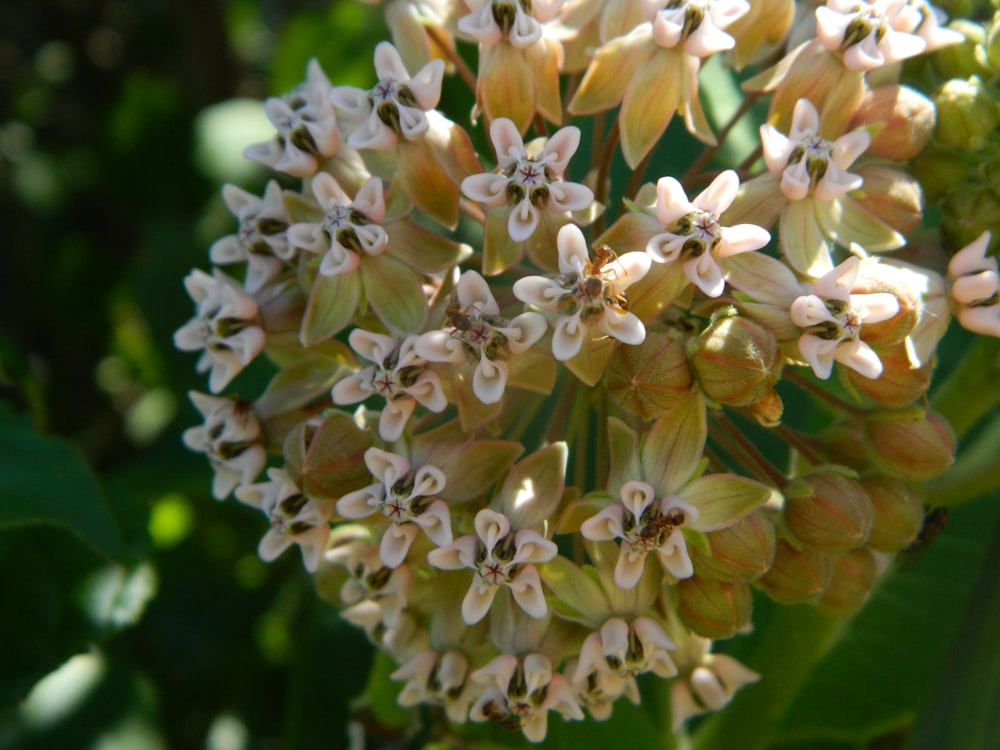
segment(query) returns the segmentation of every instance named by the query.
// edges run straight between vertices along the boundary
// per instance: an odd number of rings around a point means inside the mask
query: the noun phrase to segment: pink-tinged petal
[[[664,568],[677,579],[684,579],[693,576],[693,565],[688,554],[686,544],[683,535],[679,529],[675,529],[666,542],[657,549],[659,559]]]
[[[737,254],[757,250],[767,245],[771,239],[771,233],[763,228],[754,224],[740,224],[730,227],[723,227],[721,231],[722,235],[722,241],[712,253],[718,258],[730,257]]]
[[[633,284],[639,281],[648,273],[652,263],[652,258],[645,252],[630,252],[619,256],[612,267],[615,269],[614,286],[619,293],[625,291]]]
[[[634,588],[642,576],[647,553],[643,551],[632,551],[625,542],[620,545],[619,555],[614,572],[614,578],[616,585],[626,590]]]
[[[496,118],[491,124],[490,131],[491,138],[498,161],[498,165],[501,170],[506,170],[515,165],[518,160],[525,159],[527,155],[522,136],[513,121],[504,117]]]
[[[683,263],[684,275],[708,297],[719,297],[725,289],[725,282],[722,272],[711,253],[706,252],[700,256],[691,258]]]
[[[492,3],[486,3],[482,8],[460,18],[457,23],[459,30],[484,45],[495,45],[502,41],[503,33],[493,17]]]
[[[878,356],[870,346],[859,339],[847,342],[842,342],[836,349],[833,354],[835,360],[853,369],[865,377],[872,379],[878,378],[883,370],[883,366]]]
[[[379,434],[384,441],[393,442],[400,438],[407,421],[414,411],[416,404],[413,399],[401,398],[387,402],[379,417]]]
[[[948,276],[954,279],[961,276],[985,270],[997,271],[998,267],[997,259],[986,255],[992,235],[989,231],[985,231],[978,238],[955,254],[948,263]]]
[[[349,333],[349,342],[352,349],[360,356],[372,362],[382,364],[396,350],[396,340],[387,335],[371,332],[356,328]]]
[[[352,204],[352,208],[362,213],[371,221],[377,224],[381,223],[385,217],[385,206],[382,180],[378,177],[370,177],[358,191]]]
[[[863,323],[877,323],[892,319],[899,311],[899,299],[891,293],[874,293],[861,295],[850,295],[850,303],[852,307],[864,311]]]
[[[672,730],[676,732],[681,728],[686,720],[697,715],[704,713],[705,709],[696,702],[687,681],[683,680],[676,680],[671,683],[670,692],[670,705],[672,721]]]
[[[508,231],[510,238],[516,242],[522,242],[528,239],[539,225],[539,211],[526,195],[511,211],[508,220]]]
[[[564,287],[555,280],[540,276],[529,276],[520,279],[514,283],[512,290],[516,298],[525,303],[547,310],[555,310],[559,303],[560,299],[565,293]]]
[[[537,570],[534,565],[529,564],[520,568],[516,576],[510,581],[508,585],[517,604],[531,617],[537,619],[544,618],[548,611],[547,604],[542,591],[541,581]]]
[[[332,176],[325,172],[321,172],[313,178],[312,185],[312,189],[321,207],[325,210],[335,206],[347,206],[351,204],[350,198]]]
[[[623,483],[620,493],[621,502],[637,521],[642,514],[655,500],[655,491],[648,483],[636,480],[631,480]]]
[[[764,124],[759,129],[765,162],[769,172],[775,175],[781,175],[787,165],[793,146],[789,138],[770,125]]]
[[[474,567],[479,546],[479,540],[474,535],[467,535],[457,539],[449,544],[430,551],[428,555],[428,562],[434,567],[444,570],[457,570]]]
[[[895,62],[924,53],[928,43],[922,38],[916,35],[899,32],[889,32],[882,38],[880,45],[884,53],[887,62]]]
[[[588,326],[582,322],[580,312],[570,316],[561,316],[556,324],[553,332],[552,349],[554,357],[559,361],[566,361],[576,355],[582,347],[587,334]]]
[[[561,129],[551,136],[539,156],[537,162],[547,165],[557,177],[563,175],[570,159],[578,149],[580,140],[580,129],[574,126],[568,126]]]
[[[438,330],[421,335],[415,345],[416,350],[420,357],[431,362],[443,362],[460,363],[466,359],[466,354],[459,339],[446,331]]]
[[[366,451],[364,457],[366,465],[373,476],[385,487],[390,487],[409,473],[411,466],[406,457],[373,447]]]
[[[430,127],[430,123],[424,111],[415,107],[409,107],[402,105],[397,105],[397,109],[399,117],[400,129],[405,139],[409,141],[413,141],[418,139],[424,135]]]
[[[728,702],[729,696],[714,673],[708,668],[699,666],[694,669],[689,678],[692,690],[701,704],[711,711],[717,711],[723,708]]]
[[[222,265],[245,261],[247,258],[247,253],[239,239],[236,235],[230,235],[217,240],[211,247],[209,253],[211,262],[215,264]]]
[[[808,196],[812,186],[811,177],[807,169],[807,161],[803,159],[797,163],[789,166],[782,171],[780,186],[783,194],[789,201],[802,201]]]
[[[830,312],[823,299],[815,295],[804,295],[795,299],[790,306],[789,311],[792,321],[801,328],[806,328],[826,322],[837,322]]]
[[[818,132],[820,123],[819,114],[816,108],[809,99],[801,98],[797,102],[794,108],[793,113],[792,125],[790,135],[791,140],[796,141],[807,135],[813,135]]]
[[[405,524],[390,524],[383,534],[379,548],[381,563],[390,568],[396,568],[403,563],[410,548],[419,531],[417,524],[407,523]]]
[[[587,519],[581,524],[580,533],[587,539],[594,541],[610,541],[624,536],[623,521],[624,507],[616,503],[603,509],[597,514]]]
[[[447,504],[442,500],[435,500],[414,521],[435,544],[441,547],[451,544],[453,539],[450,514]]]
[[[485,173],[470,176],[464,179],[461,184],[462,193],[469,198],[489,206],[501,206],[507,202],[507,186],[510,180],[503,174]]]
[[[798,347],[803,360],[809,364],[818,378],[823,379],[828,379],[832,372],[834,357],[834,351],[838,345],[837,341],[826,340],[810,334],[803,334],[798,341]]]
[[[951,297],[961,305],[972,305],[977,302],[988,300],[994,296],[1000,288],[1000,274],[993,270],[983,270],[958,277],[953,282],[951,288]]]
[[[526,312],[514,318],[507,326],[500,329],[507,339],[508,345],[512,354],[519,354],[527,350],[539,340],[547,329],[547,322],[541,314],[533,312]]]
[[[731,49],[735,46],[735,39],[730,35],[711,23],[703,22],[695,32],[688,36],[683,46],[684,51],[688,54],[698,58],[702,58]]]
[[[832,145],[831,152],[831,159],[838,168],[846,170],[871,144],[871,135],[866,130],[857,130],[839,137]]]
[[[435,372],[425,371],[418,378],[415,384],[405,389],[405,392],[411,395],[423,406],[433,412],[443,411],[447,406],[447,400],[443,392],[439,377]]]
[[[258,555],[263,562],[272,562],[294,543],[291,536],[280,533],[273,529],[270,529],[261,540],[258,546]]]
[[[633,345],[640,345],[645,339],[646,331],[642,322],[635,314],[628,312],[624,312],[617,308],[605,308],[600,318],[600,326],[606,334],[626,344]]]
[[[580,211],[589,208],[595,199],[592,189],[578,183],[560,182],[556,182],[548,184],[549,196],[547,206],[550,211]]]
[[[414,485],[410,496],[430,496],[435,495],[442,491],[446,485],[446,478],[443,472],[439,468],[430,465],[426,465],[417,469],[414,474]]]
[[[462,603],[461,612],[464,622],[468,625],[473,625],[483,619],[489,611],[499,587],[486,585],[477,573]]]
[[[841,263],[814,283],[814,292],[820,296],[829,299],[834,299],[842,301],[848,301],[860,268],[860,260],[856,257],[852,256]]]
[[[371,368],[366,368],[368,374],[361,373],[349,376],[339,381],[334,385],[331,395],[334,403],[340,405],[347,405],[357,403],[366,399],[372,392],[367,380],[371,377]]]
[[[679,259],[684,247],[687,238],[683,236],[667,232],[658,234],[650,238],[646,247],[646,252],[655,260],[659,263],[673,263]]]
[[[990,306],[964,308],[958,311],[956,316],[960,324],[968,330],[978,334],[1000,337],[1000,305],[992,305]]]
[[[383,500],[384,488],[380,483],[360,490],[346,494],[336,501],[336,512],[344,518],[353,519],[364,518],[373,514],[377,511]]]
[[[685,190],[678,180],[672,177],[664,177],[659,179],[656,185],[657,199],[655,209],[657,220],[665,227],[669,227],[680,218],[698,210],[697,206],[688,200]]]
[[[407,86],[415,98],[420,108],[425,111],[434,109],[439,102],[445,65],[444,60],[436,59],[428,62],[408,81]]]
[[[508,34],[510,44],[518,48],[524,49],[538,42],[542,37],[543,31],[541,26],[535,18],[524,12],[519,2],[513,6],[515,10],[515,18]]]
[[[374,65],[377,77],[381,80],[408,81],[410,77],[396,48],[390,42],[381,42],[376,48],[374,55]]]
[[[312,252],[319,253],[326,252],[329,248],[329,240],[319,225],[310,223],[296,223],[289,227],[286,235],[289,243],[292,247],[299,248]]]
[[[598,633],[592,632],[584,641],[581,647],[579,658],[575,672],[571,679],[575,683],[585,679],[595,671],[610,672],[602,646],[602,636]]]
[[[581,229],[573,224],[567,224],[560,228],[557,237],[557,244],[559,259],[559,269],[562,274],[577,273],[582,273],[589,262],[590,257],[588,245]]]
[[[478,399],[485,404],[493,404],[498,402],[503,398],[508,372],[507,362],[490,360],[483,354],[476,366],[473,377],[473,391]]]
[[[724,211],[729,208],[736,196],[739,188],[739,178],[735,170],[726,170],[719,174],[706,189],[696,196],[692,202],[697,208],[710,213],[718,219]]]
[[[496,657],[479,669],[471,673],[470,677],[473,682],[482,685],[496,685],[505,694],[510,681],[518,667],[518,660],[516,656],[509,654],[501,654]]]
[[[324,254],[318,271],[324,276],[328,277],[351,273],[359,267],[360,263],[360,258],[356,253],[346,250],[338,245],[334,245]]]
[[[363,118],[367,116],[371,108],[367,92],[359,88],[350,86],[338,86],[332,88],[329,94],[329,99],[334,106],[348,115]]]
[[[816,36],[827,50],[834,51],[839,48],[843,40],[848,24],[852,21],[852,16],[825,6],[821,6],[815,9],[816,25]]]
[[[398,137],[393,129],[389,127],[378,118],[377,113],[373,111],[371,115],[357,128],[349,136],[347,142],[350,147],[358,149],[384,150],[393,147],[398,141]]]
[[[515,546],[516,550],[512,562],[517,564],[526,563],[540,563],[547,562],[555,557],[558,552],[557,546],[551,541],[546,539],[538,533],[530,529],[521,529],[515,535]]]
[[[844,171],[836,167],[833,163],[829,163],[827,170],[822,179],[818,181],[813,190],[814,197],[820,201],[831,201],[861,187],[863,183],[863,176]]]

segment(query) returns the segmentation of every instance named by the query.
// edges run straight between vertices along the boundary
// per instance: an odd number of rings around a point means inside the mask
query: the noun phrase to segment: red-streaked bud
[[[935,108],[932,100],[908,86],[886,85],[869,90],[864,96],[847,129],[851,131],[861,127],[868,127],[872,133],[871,143],[865,153],[869,156],[897,161],[906,161],[921,151],[930,139],[935,125]]]
[[[757,511],[723,529],[705,534],[710,551],[710,555],[692,545],[689,549],[696,575],[703,575],[723,581],[751,581],[760,577],[770,568],[775,552],[775,533],[773,521],[761,511]]]
[[[927,412],[918,406],[901,410],[876,412],[867,418],[865,428],[868,443],[872,450],[872,459],[885,473],[905,479],[926,480],[939,476],[953,463],[955,455],[955,438],[951,428],[941,416],[933,412]]]
[[[364,460],[364,453],[373,444],[370,434],[359,429],[350,416],[341,412],[331,411],[320,425],[304,421],[289,433],[284,444],[285,469],[294,482],[310,497],[318,499],[335,499],[369,485],[373,481]]]
[[[832,616],[847,616],[854,613],[863,605],[871,591],[877,575],[877,567],[874,555],[868,548],[859,548],[833,558],[833,574],[830,582],[824,593],[816,603],[819,611]]]
[[[912,368],[905,344],[900,343],[886,347],[874,347],[883,365],[883,373],[876,379],[866,378],[852,369],[845,369],[845,373],[852,386],[881,405],[888,408],[902,408],[912,404],[927,392],[934,366],[930,360],[919,368]]]
[[[873,511],[870,500],[853,472],[843,467],[830,466],[819,468],[802,477],[794,479],[784,488],[785,502],[783,511],[786,527],[803,546],[825,553],[838,553],[857,547],[867,539],[873,521]]]
[[[863,185],[852,194],[861,207],[902,234],[908,235],[918,228],[923,218],[924,206],[923,190],[917,179],[912,175],[887,165],[873,164],[860,167],[854,171],[865,179]]]
[[[828,459],[838,464],[851,467],[859,472],[870,466],[869,450],[866,444],[863,426],[853,421],[846,420],[833,423],[824,429],[818,434],[818,439]]]
[[[678,612],[682,620],[693,632],[704,637],[714,639],[730,637],[749,622],[752,606],[752,593],[748,584],[741,582],[723,582],[696,575],[682,580],[677,584],[678,600]]]
[[[894,552],[906,548],[915,540],[923,525],[925,512],[921,499],[908,484],[899,479],[885,475],[876,474],[864,477],[860,480],[872,503],[874,514],[874,520],[867,544],[870,548],[884,552]]]
[[[798,548],[785,539],[778,539],[775,550],[775,556],[770,569],[766,574],[754,583],[778,603],[789,604],[805,602],[816,598],[825,590],[831,579],[833,567],[831,556],[811,550]]]
[[[773,395],[773,387],[780,377],[782,358],[777,340],[769,330],[747,318],[740,316],[734,307],[726,307],[713,314],[711,321],[702,333],[688,342],[688,356],[703,392],[711,399],[719,403],[732,406],[747,406]]]
[[[653,419],[667,412],[680,401],[686,398],[691,391],[693,379],[684,351],[684,343],[673,332],[647,330],[645,341],[637,346],[618,346],[611,358],[604,376],[605,384],[611,396],[621,407],[645,420]]]

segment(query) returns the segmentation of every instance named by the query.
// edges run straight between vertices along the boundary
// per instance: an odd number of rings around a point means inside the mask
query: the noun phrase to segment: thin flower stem
[[[620,133],[618,119],[616,118],[604,143],[604,147],[599,158],[595,189],[595,200],[603,205],[607,203],[608,178],[613,157],[618,144]],[[601,214],[594,222],[594,235],[600,235],[605,229],[605,214]],[[595,138],[599,137],[595,130]]]
[[[746,95],[740,106],[730,119],[719,131],[716,136],[716,145],[706,147],[679,180],[684,186],[708,164],[717,152],[735,125],[750,109],[760,94],[754,92]]]
[[[763,146],[759,146],[737,166],[736,171],[742,175],[747,172],[750,168],[763,154]]]
[[[484,224],[486,219],[485,211],[476,203],[463,198],[462,198],[459,203],[460,210],[481,224]]]
[[[567,83],[563,99],[566,102],[571,102],[582,78],[580,71],[567,76]],[[567,125],[571,122],[572,117],[568,110],[564,107],[561,128]]]
[[[434,43],[455,67],[459,75],[474,94],[477,92],[477,77],[462,58],[458,54],[456,50],[442,34],[440,30],[433,26],[429,25],[424,27],[429,37]]]
[[[815,440],[808,436],[794,430],[783,425],[780,425],[774,428],[775,433],[779,436],[791,447],[799,453],[814,466],[818,466],[828,462],[826,458],[817,450],[818,447]]]
[[[738,450],[731,454],[749,470],[763,480],[780,489],[786,485],[788,480],[757,448],[737,426],[732,423],[723,412],[709,411],[712,420],[710,426],[715,425],[716,429],[712,431],[714,437],[720,437],[720,429],[726,442]]]
[[[633,198],[641,186],[646,172],[647,167],[652,157],[652,150],[639,162],[636,168],[632,173],[625,189],[624,195]]]
[[[845,414],[856,419],[862,419],[866,416],[866,412],[846,402],[819,386],[803,375],[793,369],[786,368],[782,375],[784,379],[814,396],[829,406],[838,414]]]
[[[536,113],[533,122],[535,131],[540,137],[548,137],[548,128],[546,122],[541,114]]]

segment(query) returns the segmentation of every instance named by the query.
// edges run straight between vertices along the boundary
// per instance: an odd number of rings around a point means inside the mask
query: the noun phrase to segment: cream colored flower
[[[924,39],[910,32],[922,24],[922,15],[918,9],[904,0],[828,0],[826,5],[816,9],[816,33],[819,40],[828,51],[842,53],[843,65],[850,70],[864,72],[920,54],[925,51],[927,45]]]
[[[235,487],[252,483],[263,469],[266,463],[266,452],[263,445],[260,422],[254,414],[249,403],[211,396],[191,391],[189,397],[205,420],[202,426],[189,428],[183,433],[182,440],[188,449],[206,454],[215,473],[212,488],[213,497],[219,500],[224,499]]]
[[[991,233],[987,231],[956,254],[950,261],[948,267],[948,278],[951,282],[950,296],[957,308],[956,317],[964,327],[976,333],[1000,337],[1000,276],[997,258],[986,255],[990,244]]]

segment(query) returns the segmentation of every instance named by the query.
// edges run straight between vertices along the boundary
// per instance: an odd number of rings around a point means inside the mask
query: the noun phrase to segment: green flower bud
[[[870,466],[869,451],[865,443],[865,436],[863,428],[860,424],[852,421],[840,421],[832,424],[822,430],[817,437],[829,460],[838,464],[851,467],[856,470],[860,471]]]
[[[812,600],[821,594],[826,588],[831,579],[833,567],[831,557],[813,550],[796,548],[786,539],[777,539],[775,554],[770,570],[754,583],[774,600],[783,604],[792,604]]]
[[[852,194],[861,207],[902,234],[908,235],[920,226],[923,218],[924,206],[924,198],[922,189],[918,180],[908,173],[886,165],[875,164],[863,166],[854,171],[865,179],[863,185]]]
[[[989,75],[990,71],[979,58],[976,48],[985,45],[987,38],[987,33],[983,25],[953,13],[954,20],[948,26],[966,36],[964,41],[938,50],[933,58],[935,68],[945,78],[964,78],[974,75]]]
[[[612,355],[604,376],[605,384],[611,396],[621,407],[645,420],[653,419],[666,413],[690,393],[693,381],[690,368],[684,353],[684,346],[677,334],[663,331],[647,331],[645,341],[639,346],[619,346]]]
[[[972,151],[980,151],[1000,124],[1000,106],[995,95],[990,88],[984,85],[977,75],[966,79],[954,79],[949,81],[937,92],[935,99],[938,115],[938,123],[935,134],[938,142]]]
[[[792,480],[785,488],[784,518],[787,529],[803,546],[825,553],[843,552],[863,544],[871,529],[873,514],[871,502],[853,471],[844,468],[831,466],[817,469],[804,476]]]
[[[932,412],[925,412],[920,406],[902,410],[876,412],[865,421],[865,428],[868,444],[871,448],[873,461],[886,473],[904,479],[927,480],[938,476],[953,463],[955,454],[955,437],[949,425],[941,416]]]
[[[701,334],[688,342],[688,356],[701,388],[709,398],[719,403],[734,406],[747,406],[773,395],[773,387],[780,377],[782,358],[777,340],[771,332],[762,326],[738,314],[734,307],[726,307],[714,313],[709,324]]]
[[[971,166],[970,155],[960,150],[931,143],[932,144],[909,164],[910,171],[919,181],[929,200],[937,202],[944,196],[968,182]]]
[[[836,557],[833,561],[833,574],[827,589],[816,603],[819,611],[832,616],[846,616],[854,613],[865,603],[877,576],[877,566],[873,553],[865,548],[860,548]]]
[[[372,479],[364,460],[364,453],[372,444],[371,435],[359,429],[350,416],[341,412],[331,411],[319,426],[309,422],[303,422],[289,433],[284,444],[285,469],[293,481],[310,497],[317,499],[335,499],[369,485]]]
[[[884,552],[894,552],[906,548],[915,540],[921,529],[924,521],[925,511],[919,496],[908,484],[896,478],[879,474],[863,477],[860,482],[868,494],[874,508],[874,520],[867,544],[870,548]]]
[[[971,184],[950,194],[944,204],[944,212],[942,218],[942,235],[946,246],[957,248],[963,247],[971,242],[988,229],[996,233],[1000,228],[1000,197],[994,185],[984,184]]]
[[[871,143],[865,153],[870,156],[898,161],[906,161],[921,151],[931,138],[936,120],[934,104],[928,97],[906,86],[888,85],[872,89],[867,92],[847,129],[851,131],[861,127],[868,127],[872,134]]]
[[[1000,71],[1000,12],[996,12],[993,17],[987,35],[986,46],[985,48],[987,61],[994,71]]]
[[[887,408],[901,408],[911,405],[925,394],[928,388],[934,365],[929,361],[919,368],[912,368],[905,344],[901,343],[887,347],[874,347],[883,365],[883,373],[876,379],[864,377],[852,369],[846,369],[846,375],[852,386],[865,395]]]
[[[703,551],[692,545],[689,549],[696,575],[703,575],[723,581],[752,581],[764,574],[770,568],[775,552],[775,532],[773,523],[763,512],[757,511],[725,528],[704,534],[711,554]]]
[[[682,580],[677,584],[678,600],[678,611],[682,620],[693,632],[704,637],[714,639],[730,637],[749,622],[752,606],[752,593],[748,584],[740,582],[723,582],[696,575]]]

